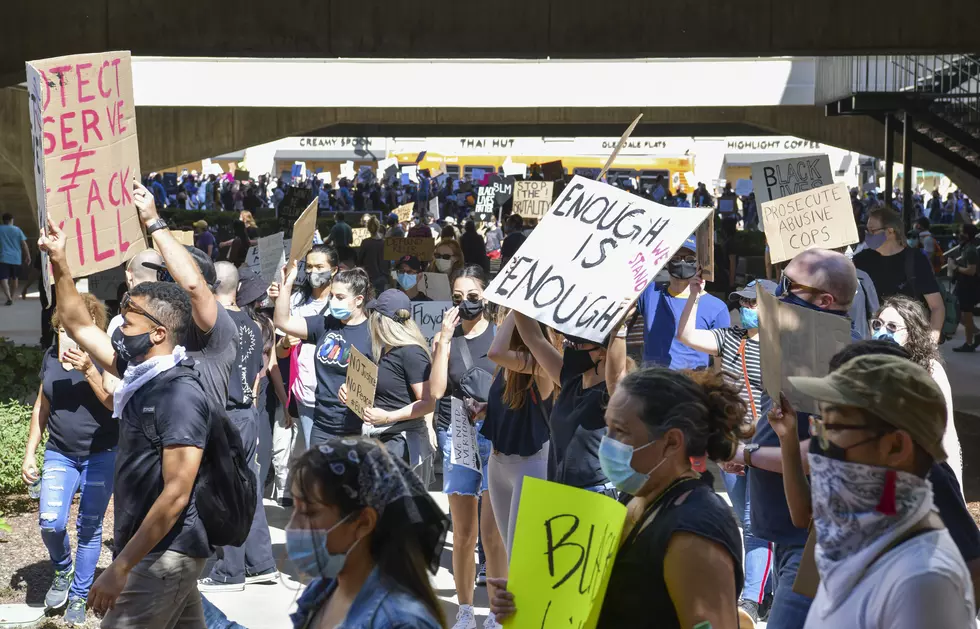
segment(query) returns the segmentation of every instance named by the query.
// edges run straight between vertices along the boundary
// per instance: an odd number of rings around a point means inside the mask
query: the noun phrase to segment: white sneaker
[[[456,622],[451,629],[476,629],[477,626],[473,608],[471,605],[464,605],[459,608],[456,618]]]
[[[502,627],[496,620],[494,612],[489,612],[482,629],[502,629]]]

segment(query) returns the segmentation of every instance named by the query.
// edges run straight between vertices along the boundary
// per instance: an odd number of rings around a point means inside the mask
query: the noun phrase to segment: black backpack
[[[196,483],[196,504],[198,515],[207,533],[210,546],[241,546],[247,538],[257,505],[257,492],[256,479],[250,468],[240,435],[223,408],[217,408],[213,401],[208,400],[210,411],[209,432]],[[199,374],[191,367],[193,360],[185,361],[156,378],[156,386],[161,386],[172,380],[183,377],[192,379],[203,388]],[[147,437],[159,452],[163,449],[154,424],[144,422],[143,427]]]

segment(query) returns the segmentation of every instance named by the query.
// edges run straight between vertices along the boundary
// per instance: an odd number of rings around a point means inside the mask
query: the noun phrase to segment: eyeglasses
[[[829,444],[828,431],[861,430],[875,432],[878,437],[887,433],[887,431],[879,430],[872,426],[866,425],[828,423],[821,417],[810,416],[810,434],[818,439],[821,448],[826,449]],[[866,442],[862,442],[854,445],[860,445]]]
[[[689,256],[682,257],[675,257],[670,260],[674,261],[683,262],[691,264],[696,263],[698,260],[696,256]]]
[[[899,331],[907,329],[906,326],[897,324],[894,322],[886,322],[879,319],[874,319],[870,321],[870,326],[873,331],[877,331],[884,327],[888,332],[895,333]]]
[[[161,327],[166,327],[161,321],[133,302],[128,292],[123,297],[120,303],[120,312],[124,315],[128,312],[133,312],[136,314],[141,315],[148,319],[152,322]]]
[[[739,303],[741,307],[756,308],[757,302],[755,299],[749,299],[744,297],[739,299]]]
[[[437,253],[433,254],[434,259],[445,260],[450,260],[454,257],[453,256],[452,254],[442,254]]]
[[[799,283],[792,280],[783,271],[779,281],[777,294],[783,295],[788,293],[793,289],[804,290],[808,292],[814,293],[829,294],[826,290]]]

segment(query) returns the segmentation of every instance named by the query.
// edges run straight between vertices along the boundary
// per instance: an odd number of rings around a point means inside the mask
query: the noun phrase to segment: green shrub
[[[32,406],[11,400],[6,402],[0,402],[0,495],[5,495],[17,493],[24,493],[26,488],[21,478],[21,471],[24,453],[27,442]],[[38,448],[37,463],[39,469],[41,469],[44,447],[43,442]]]
[[[25,404],[33,404],[40,381],[38,376],[43,358],[44,350],[36,347],[17,345],[5,338],[0,338],[0,402],[15,400]]]

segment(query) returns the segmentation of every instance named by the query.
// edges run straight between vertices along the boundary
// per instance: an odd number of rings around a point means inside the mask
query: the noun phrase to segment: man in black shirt
[[[49,220],[46,234],[39,243],[51,260],[62,323],[72,338],[103,368],[123,378],[114,394],[114,417],[119,418],[119,440],[114,483],[114,560],[93,585],[87,603],[98,614],[105,614],[104,627],[203,627],[203,610],[195,582],[210,552],[207,534],[196,510],[195,487],[210,425],[210,407],[198,377],[184,363],[185,353],[180,344],[191,324],[191,304],[185,292],[171,283],[145,282],[133,288],[121,305],[124,322],[114,333],[112,340],[93,322],[74,285],[65,255],[66,235]],[[156,432],[156,441],[147,436]]]
[[[919,250],[908,248],[902,215],[889,208],[877,208],[870,213],[867,225],[866,249],[853,257],[854,266],[865,272],[871,277],[881,301],[892,295],[901,294],[923,302],[928,308],[933,340],[938,343],[945,318],[944,303],[930,262]]]
[[[262,502],[264,480],[258,477],[259,469],[257,456],[259,421],[255,400],[260,373],[264,365],[262,330],[257,323],[237,306],[239,270],[230,262],[220,262],[215,265],[217,279],[216,298],[237,326],[239,342],[229,381],[226,409],[233,425],[238,429],[250,468],[256,476],[258,500],[248,537],[242,546],[219,547],[215,549],[217,558],[208,577],[198,580],[199,591],[242,591],[247,583],[277,582],[279,576],[272,551],[268,524]]]

